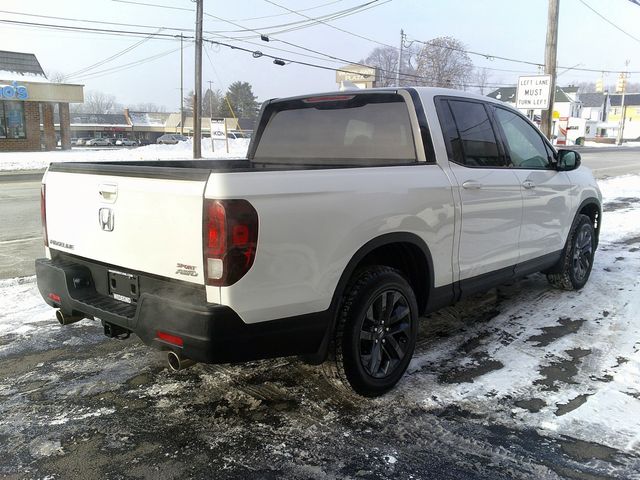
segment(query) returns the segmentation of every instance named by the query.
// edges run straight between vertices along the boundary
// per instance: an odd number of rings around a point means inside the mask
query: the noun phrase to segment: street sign
[[[227,153],[229,152],[228,139],[227,135],[226,122],[224,118],[211,118],[210,131],[211,140],[212,146],[212,151],[215,151],[215,144],[214,140],[225,140]]]
[[[523,76],[519,77],[516,98],[516,108],[521,109],[548,110],[550,105],[550,95],[551,75],[538,75],[536,76]]]

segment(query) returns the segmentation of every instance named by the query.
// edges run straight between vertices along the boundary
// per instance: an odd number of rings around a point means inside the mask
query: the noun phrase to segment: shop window
[[[0,104],[0,138],[6,138],[19,139],[26,138],[25,120],[24,113],[24,104],[21,102],[16,102],[2,101]]]

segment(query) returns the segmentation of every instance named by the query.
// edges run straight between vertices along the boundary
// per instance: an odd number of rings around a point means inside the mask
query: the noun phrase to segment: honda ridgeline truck
[[[133,332],[148,345],[168,351],[170,367],[179,369],[193,362],[218,363],[297,355],[315,364],[325,363],[331,381],[364,396],[377,396],[391,389],[404,374],[415,348],[419,316],[454,303],[460,298],[534,272],[544,272],[552,285],[565,289],[581,289],[590,275],[601,222],[601,195],[591,172],[581,164],[578,152],[555,149],[526,117],[499,101],[459,91],[430,88],[399,88],[329,93],[265,101],[245,159],[225,160],[52,163],[42,178],[42,211],[46,257],[36,261],[38,289],[64,325],[86,318],[100,320],[108,337],[125,337]]]

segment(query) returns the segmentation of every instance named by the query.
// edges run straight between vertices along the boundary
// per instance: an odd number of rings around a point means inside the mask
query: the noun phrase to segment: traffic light
[[[626,90],[626,76],[624,73],[620,73],[619,77],[616,84],[616,93],[620,93]]]

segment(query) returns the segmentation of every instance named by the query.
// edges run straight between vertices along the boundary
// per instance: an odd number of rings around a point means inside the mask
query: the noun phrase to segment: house
[[[625,95],[624,103],[625,117],[623,135],[623,139],[628,140],[640,140],[640,93],[629,93]],[[610,127],[608,132],[610,136],[617,138],[622,118],[622,94],[610,94],[610,108],[607,115],[607,125]]]

